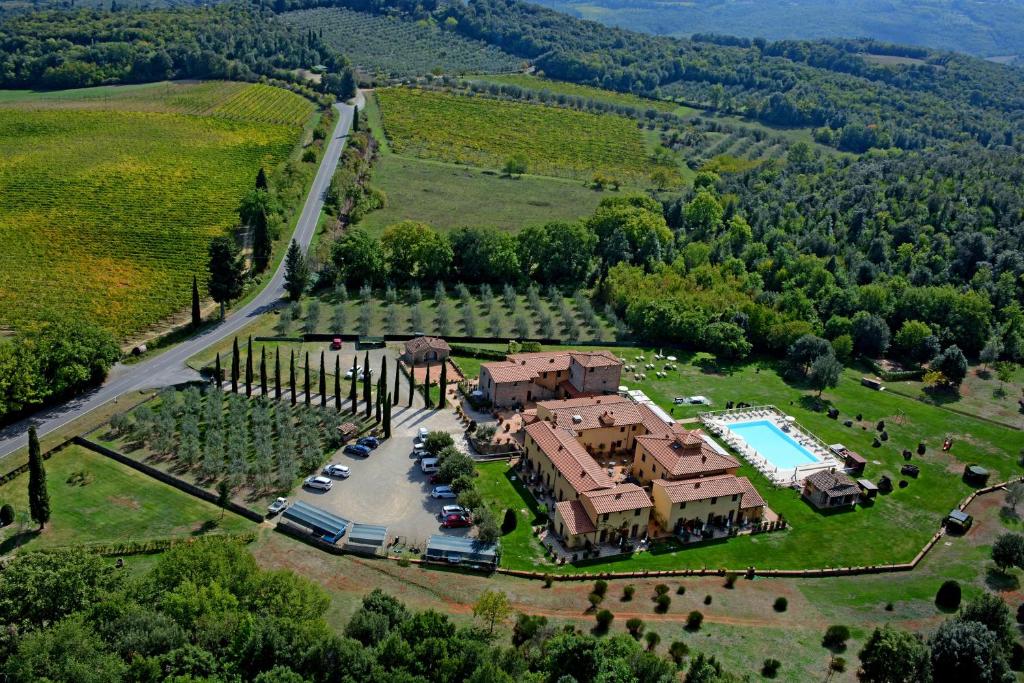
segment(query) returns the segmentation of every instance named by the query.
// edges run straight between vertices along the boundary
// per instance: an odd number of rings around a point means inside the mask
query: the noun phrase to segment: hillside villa
[[[509,354],[505,360],[483,363],[480,370],[479,389],[493,407],[522,407],[537,401],[552,399],[615,394],[618,390],[623,363],[612,353],[603,350],[594,352],[576,351],[563,351]]]

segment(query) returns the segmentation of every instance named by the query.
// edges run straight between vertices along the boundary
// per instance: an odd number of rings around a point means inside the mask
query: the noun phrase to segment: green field
[[[377,91],[385,135],[394,153],[492,169],[501,169],[512,155],[521,155],[528,160],[528,172],[589,181],[599,172],[624,184],[646,185],[656,165],[649,158],[646,138],[633,121],[616,115],[601,115],[547,106],[495,100],[407,88],[388,88]],[[677,174],[674,163],[663,167],[671,174]]]
[[[78,316],[96,322],[122,337],[135,334],[188,305],[192,275],[205,271],[207,242],[237,225],[237,206],[261,165],[270,169],[289,156],[314,106],[295,94],[268,86],[233,83],[165,84],[120,88],[102,88],[62,93],[3,93],[0,97],[0,228],[0,325],[23,325],[53,314]]]
[[[330,7],[289,12],[279,15],[282,22],[301,31],[316,30],[325,42],[346,56],[359,71],[371,77],[400,78],[437,73],[451,74],[508,72],[522,68],[523,60],[483,42],[469,39],[428,22],[356,11],[338,7]]]
[[[525,89],[539,91],[545,90],[556,95],[565,95],[643,110],[654,109],[660,112],[673,112],[680,116],[696,113],[695,109],[684,107],[669,101],[649,99],[626,93],[621,93],[578,84],[544,78],[527,74],[501,74],[485,76],[474,80],[515,85]]]
[[[17,547],[26,545],[29,549],[97,542],[118,542],[195,535],[211,530],[238,532],[253,528],[252,523],[229,512],[222,517],[218,508],[95,453],[73,445],[46,461],[47,481],[51,504],[51,521],[40,535],[35,533],[36,525],[27,518],[27,474],[20,475],[0,488],[0,501],[12,504],[16,512],[16,523],[0,531],[0,556]]]
[[[678,418],[694,417],[702,409],[696,406],[672,407],[673,396],[701,394],[714,400],[713,410],[723,408],[728,400],[775,405],[796,417],[800,424],[827,443],[841,442],[870,460],[865,475],[874,481],[886,473],[896,482],[906,478],[909,486],[880,497],[873,505],[842,513],[822,514],[808,506],[793,489],[775,489],[758,471],[744,464],[739,473],[750,478],[772,509],[785,517],[791,526],[790,530],[679,549],[668,545],[633,557],[580,566],[595,570],[723,567],[801,568],[908,562],[933,534],[945,514],[972,491],[960,478],[965,463],[979,462],[992,471],[992,481],[1001,481],[1021,471],[1015,460],[1022,443],[1019,431],[960,415],[889,392],[876,392],[859,385],[860,372],[848,368],[838,387],[823,394],[825,403],[841,410],[839,421],[813,409],[813,393],[785,382],[771,362],[755,362],[733,366],[718,366],[709,355],[670,351],[683,360],[669,378],[638,381],[626,373],[622,384],[641,390]],[[532,536],[507,540],[527,552],[506,554],[503,561],[512,567],[537,569],[538,543]],[[502,470],[484,471],[496,505],[508,506],[506,499],[518,497]],[[903,448],[915,452],[919,441],[926,442],[927,453],[912,460],[922,471],[917,480],[900,475]],[[885,420],[890,439],[877,448],[872,446],[877,420]],[[460,356],[456,359],[468,375],[478,371],[480,361]],[[642,351],[620,348],[612,350],[631,361]],[[951,453],[943,453],[940,447],[947,434],[956,442]],[[858,413],[864,419],[844,428],[842,419],[854,419]],[[530,534],[520,526],[513,534]],[[651,348],[643,353],[651,360]]]

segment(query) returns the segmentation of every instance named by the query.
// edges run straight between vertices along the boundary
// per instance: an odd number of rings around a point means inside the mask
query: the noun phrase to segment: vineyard
[[[497,73],[520,70],[523,60],[485,43],[468,39],[428,23],[337,8],[322,8],[285,13],[280,16],[284,22],[303,31],[316,30],[329,45],[347,56],[360,71],[371,76],[380,75],[386,78],[402,78],[433,73],[457,74],[476,73]]]
[[[626,93],[621,93],[578,84],[547,79],[527,74],[500,74],[473,79],[489,83],[498,83],[518,86],[526,90],[539,91],[547,91],[554,95],[563,95],[639,109],[654,109],[661,112],[672,112],[682,107],[670,101],[649,99]]]
[[[597,174],[628,184],[646,184],[655,164],[649,158],[643,134],[634,122],[616,115],[600,115],[566,109],[508,101],[500,101],[407,88],[388,88],[377,91],[385,132],[392,149],[397,153],[487,168],[501,168],[512,155],[520,155],[528,161],[528,173],[559,176],[589,181]],[[665,165],[668,173],[675,173],[675,165]]]
[[[121,89],[101,88],[103,95],[82,91],[78,98],[12,96],[0,101],[0,266],[0,325],[22,325],[54,314],[79,316],[97,322],[121,337],[136,333],[188,306],[193,273],[203,282],[208,241],[236,225],[238,203],[261,165],[270,167],[286,159],[298,139],[298,125],[312,112],[312,105],[298,96],[266,86],[238,84],[206,83]]]

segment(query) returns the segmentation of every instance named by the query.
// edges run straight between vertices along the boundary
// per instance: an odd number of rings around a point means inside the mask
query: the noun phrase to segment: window
[[[641,512],[641,508],[640,510],[639,508],[634,511],[634,516],[640,516]]]
[[[738,494],[733,494],[732,497],[732,501],[734,501],[734,502],[738,500]]]
[[[710,504],[713,505],[717,502],[717,497],[712,497],[710,500]]]
[[[620,433],[624,433],[625,431],[625,427],[623,426],[624,427],[620,427]]]
[[[644,453],[642,453],[641,457],[641,461],[644,462],[646,462],[646,454]]]
[[[606,514],[602,515],[602,521],[607,522],[609,519],[609,515],[608,513],[604,513]]]
[[[679,508],[680,510],[685,509],[686,505],[686,502],[684,501],[679,504]]]

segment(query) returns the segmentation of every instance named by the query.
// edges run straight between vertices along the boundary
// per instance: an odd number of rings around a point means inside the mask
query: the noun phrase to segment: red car
[[[342,342],[341,338],[334,338],[331,343],[330,349],[335,350],[340,350],[342,347]]]
[[[459,514],[449,514],[444,519],[441,525],[445,528],[462,528],[471,526],[470,520],[464,516]]]

